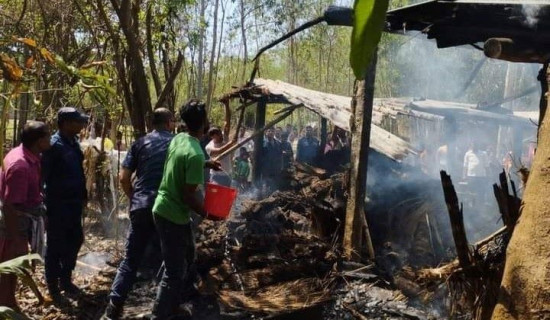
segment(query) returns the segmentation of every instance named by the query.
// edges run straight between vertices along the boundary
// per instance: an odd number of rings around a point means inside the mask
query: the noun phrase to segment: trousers
[[[47,285],[51,288],[52,286],[56,287],[59,281],[71,281],[72,273],[76,265],[78,253],[83,243],[84,238],[81,219],[82,217],[83,205],[81,201],[61,201],[54,204],[48,204],[47,214],[48,220],[46,231],[47,233],[47,245],[45,259],[45,274]]]
[[[140,209],[130,212],[130,227],[128,231],[125,256],[123,260],[120,264],[115,278],[112,285],[109,297],[112,303],[116,305],[122,305],[125,301],[136,279],[136,275],[147,247],[147,246],[156,232],[151,208],[146,209]]]
[[[191,222],[183,225],[177,224],[157,215],[154,215],[155,225],[160,238],[163,260],[165,269],[160,283],[158,288],[157,295],[153,310],[153,319],[158,320],[162,320],[167,319],[177,313],[183,294],[188,290],[192,290],[191,283],[188,279],[192,269],[191,267],[194,263],[195,247]]]

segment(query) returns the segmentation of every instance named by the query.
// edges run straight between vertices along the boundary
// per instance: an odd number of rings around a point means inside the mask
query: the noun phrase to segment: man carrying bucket
[[[194,249],[194,242],[190,215],[192,211],[208,219],[215,219],[206,213],[202,200],[196,191],[199,184],[204,183],[204,166],[220,171],[220,162],[206,161],[199,142],[208,127],[207,115],[204,103],[198,100],[192,99],[183,106],[180,114],[182,121],[188,126],[188,133],[181,133],[175,136],[169,146],[163,176],[153,210],[153,216],[158,234],[161,242],[162,254],[165,268],[154,305],[152,319],[167,319],[177,314],[182,292],[184,292],[189,288],[184,288],[184,282],[189,263],[193,263]]]

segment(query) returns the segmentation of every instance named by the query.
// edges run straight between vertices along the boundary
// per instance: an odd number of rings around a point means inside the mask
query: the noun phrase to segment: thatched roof
[[[254,84],[258,86],[264,93],[272,96],[276,96],[280,99],[283,98],[289,103],[296,105],[301,104],[306,108],[318,114],[335,125],[349,132],[350,130],[351,108],[351,98],[308,89],[287,83],[282,81],[265,79],[255,79]],[[401,159],[410,154],[416,154],[413,148],[408,142],[373,124],[371,128],[371,132],[370,147],[375,150],[393,159]]]

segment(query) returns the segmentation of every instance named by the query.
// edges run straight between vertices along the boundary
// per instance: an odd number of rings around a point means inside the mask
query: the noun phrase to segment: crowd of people
[[[492,184],[500,172],[504,169],[508,176],[517,182],[514,171],[520,169],[516,166],[519,164],[528,166],[534,153],[531,148],[527,153],[519,158],[511,150],[498,156],[490,144],[477,142],[471,142],[465,147],[449,144],[441,145],[438,149],[431,146],[421,146],[421,151],[418,156],[420,169],[427,175],[434,178],[439,179],[439,171],[444,170],[452,176],[458,177],[462,184],[467,186],[467,192],[475,196],[479,202],[483,203],[484,201],[488,200]]]
[[[313,127],[308,125],[302,130],[303,134],[299,136],[295,127],[289,124],[283,130],[283,127],[267,128],[263,138],[263,144],[260,150],[260,163],[254,164],[251,155],[254,149],[254,144],[251,140],[240,147],[233,157],[227,156],[220,159],[223,171],[217,172],[210,172],[210,182],[228,186],[232,186],[244,191],[248,190],[251,186],[251,172],[254,165],[258,165],[260,179],[257,186],[263,191],[270,192],[279,189],[282,179],[287,178],[294,162],[315,166],[336,168],[342,159],[347,159],[341,153],[348,145],[348,140],[346,132],[336,127],[327,139],[327,144],[323,147]],[[218,128],[211,128],[208,134],[209,141],[204,148],[208,157],[215,158],[230,148],[248,138],[249,134],[245,128],[241,128],[236,138],[228,142],[226,130]]]
[[[198,186],[204,183],[204,168],[221,170],[220,163],[205,159],[200,141],[209,128],[205,104],[195,99],[182,106],[181,118],[188,132],[173,136],[176,120],[172,112],[164,108],[156,109],[153,114],[153,131],[133,143],[123,163],[119,179],[123,190],[130,200],[130,227],[128,232],[125,256],[114,279],[103,319],[117,319],[121,317],[125,300],[133,284],[148,241],[156,234],[160,240],[164,271],[152,312],[151,319],[166,319],[178,313],[183,292],[190,292],[193,283],[194,241],[191,221],[194,217],[216,219],[205,212]],[[49,127],[42,122],[28,121],[21,134],[21,144],[6,155],[0,175],[1,224],[0,233],[0,261],[6,261],[25,254],[30,250],[44,255],[46,285],[51,299],[58,304],[65,304],[68,298],[82,293],[72,280],[79,250],[84,240],[82,225],[83,211],[87,204],[86,178],[83,167],[84,158],[78,136],[90,119],[74,108],[64,107],[59,110],[57,116],[58,131],[51,135]],[[0,305],[19,310],[15,297],[16,279],[14,275],[0,275]]]
[[[236,187],[244,191],[250,187],[252,165],[259,165],[262,186],[275,190],[282,176],[291,169],[294,162],[317,166],[347,147],[347,134],[336,127],[322,148],[312,126],[305,127],[300,138],[293,126],[270,128],[265,131],[264,142],[260,149],[261,163],[253,164],[250,156],[255,147],[252,141],[244,144],[231,156],[221,157],[219,162],[213,160],[249,136],[244,127],[229,141],[227,128],[210,127],[204,103],[191,99],[180,111],[182,126],[177,131],[177,119],[169,109],[157,108],[152,115],[153,131],[135,141],[128,150],[122,163],[119,176],[120,186],[129,200],[130,225],[127,236],[125,255],[113,281],[103,319],[120,319],[124,304],[133,285],[148,244],[155,237],[159,238],[163,272],[151,318],[166,319],[179,312],[180,303],[195,290],[197,277],[194,267],[195,248],[192,222],[205,218],[214,219],[205,210],[199,186],[207,182]],[[57,113],[57,130],[52,136],[49,126],[42,122],[28,121],[21,134],[21,144],[6,155],[0,175],[0,261],[6,261],[32,251],[44,255],[47,290],[54,303],[64,304],[71,296],[82,294],[73,281],[73,273],[84,238],[82,223],[83,212],[87,205],[86,177],[83,166],[84,156],[81,148],[79,135],[87,125],[90,118],[71,107],[63,107]],[[16,276],[0,275],[0,305],[18,310],[15,294]],[[120,143],[111,145],[107,143],[106,148],[120,149]]]

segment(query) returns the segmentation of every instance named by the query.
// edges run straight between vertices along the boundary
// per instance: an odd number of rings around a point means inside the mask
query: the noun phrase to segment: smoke
[[[539,14],[541,7],[540,5],[528,4],[524,4],[526,5],[522,5],[522,12],[525,18],[524,22],[527,26],[531,28],[535,28],[538,23],[539,19]]]
[[[392,168],[383,157],[369,156],[368,187],[370,204],[375,207],[369,213],[379,210],[381,214],[371,218],[368,223],[376,224],[386,218],[389,231],[403,238],[408,231],[410,235],[426,232],[426,224],[438,225],[441,238],[448,237],[453,247],[448,215],[439,179],[439,170],[445,169],[452,177],[459,200],[464,206],[464,221],[469,242],[474,243],[495,231],[503,224],[492,191],[492,184],[498,181],[498,174],[502,169],[503,160],[511,150],[520,159],[523,140],[536,133],[536,126],[526,130],[508,125],[503,125],[489,116],[484,119],[465,116],[459,111],[451,111],[444,117],[422,118],[408,113],[407,109],[400,115],[391,114],[379,124],[385,129],[405,139],[418,149],[424,151],[423,158],[411,156],[401,168]],[[384,35],[400,41],[383,41],[377,74],[378,84],[391,78],[392,97],[408,97],[409,102],[419,97],[419,105],[423,99],[436,100],[425,104],[435,107],[459,106],[465,108],[477,108],[500,101],[504,98],[516,95],[537,84],[536,75],[530,67],[522,63],[516,73],[508,72],[508,62],[487,59],[475,75],[476,66],[485,58],[484,53],[469,46],[439,49],[434,41],[428,41],[421,38],[398,38],[393,35]],[[464,156],[473,142],[490,164],[486,177],[477,181],[464,176]],[[515,101],[514,108],[525,110],[537,110],[539,94],[535,93],[525,98]],[[436,156],[441,146],[447,149],[448,159],[440,162]],[[433,207],[431,220],[427,223],[423,203],[428,203]],[[532,7],[529,16],[536,18],[538,13]],[[515,81],[506,82],[507,75]],[[495,112],[507,112],[496,107]],[[401,245],[411,246],[404,240]]]
[[[77,266],[77,271],[81,274],[87,276],[93,275],[98,273],[101,269],[107,266],[107,262],[109,259],[109,254],[105,252],[89,252],[78,259]]]

